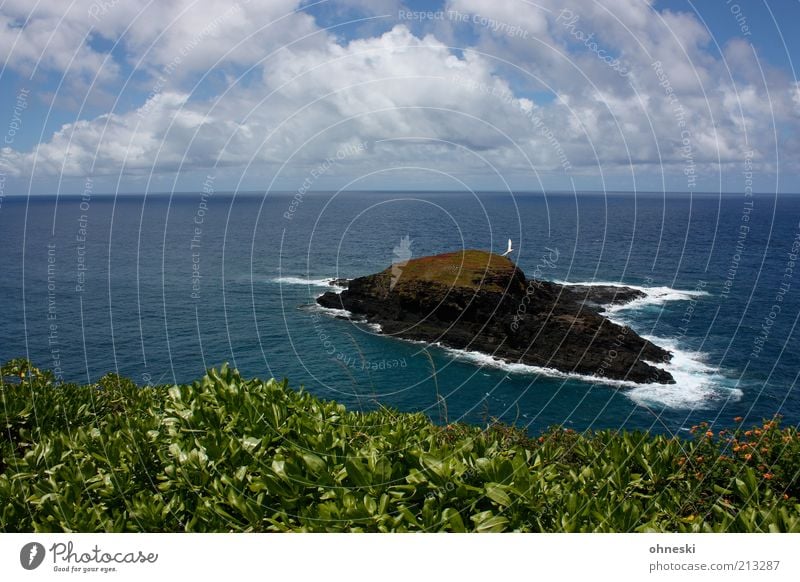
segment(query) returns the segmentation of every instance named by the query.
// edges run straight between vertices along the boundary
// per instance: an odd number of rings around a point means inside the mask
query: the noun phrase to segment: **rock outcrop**
[[[652,364],[668,362],[672,354],[635,333],[632,329],[615,324],[602,315],[603,305],[627,302],[645,296],[641,291],[625,287],[564,285],[525,277],[524,273],[508,258],[484,251],[469,250],[413,259],[404,264],[396,264],[379,273],[349,280],[341,293],[327,292],[317,299],[321,306],[346,310],[381,326],[382,333],[400,338],[436,343],[454,348],[478,351],[511,362],[557,369],[564,372],[598,376],[641,383],[675,383],[670,373]],[[339,280],[336,285],[344,287],[346,282]]]

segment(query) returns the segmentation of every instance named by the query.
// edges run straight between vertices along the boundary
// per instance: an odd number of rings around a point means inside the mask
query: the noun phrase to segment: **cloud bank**
[[[234,188],[261,184],[288,189],[312,167],[344,148],[367,144],[331,170],[346,181],[387,171],[387,184],[419,185],[421,167],[500,187],[526,185],[534,189],[577,183],[602,188],[621,184],[683,190],[736,188],[746,158],[768,183],[780,173],[799,174],[797,137],[800,133],[800,86],[790,71],[770,66],[745,34],[719,42],[696,14],[661,10],[641,0],[605,0],[597,2],[450,0],[431,12],[416,12],[390,1],[368,6],[361,2],[322,3],[336,16],[323,18],[304,2],[282,0],[267,3],[206,0],[152,3],[142,9],[122,0],[60,2],[53,0],[36,3],[6,2],[0,10],[0,46],[6,57],[3,76],[32,77],[38,92],[74,102],[74,120],[43,136],[30,150],[3,143],[6,171],[24,182],[103,176],[137,180],[151,176],[188,176],[219,172]],[[105,113],[88,115],[90,95],[107,95]]]

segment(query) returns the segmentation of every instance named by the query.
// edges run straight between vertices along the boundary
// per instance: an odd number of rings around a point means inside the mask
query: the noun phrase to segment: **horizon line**
[[[220,195],[238,195],[245,196],[277,194],[284,195],[298,195],[302,196],[320,194],[355,193],[395,193],[490,194],[535,195],[564,194],[574,195],[585,194],[601,195],[606,194],[625,194],[694,195],[746,196],[744,192],[728,191],[619,190],[589,190],[585,189],[567,190],[560,189],[548,190],[483,190],[479,189],[467,190],[423,189],[359,189],[337,190],[309,190],[302,193],[296,190],[223,190],[208,192],[197,190],[163,191],[148,192],[144,191],[106,192],[90,193],[91,198],[105,197],[150,196],[179,196],[204,194],[210,197]],[[65,192],[63,193],[5,194],[0,199],[52,197],[81,198],[88,194],[75,192]],[[784,195],[800,195],[800,191],[764,191],[751,193],[755,196]]]

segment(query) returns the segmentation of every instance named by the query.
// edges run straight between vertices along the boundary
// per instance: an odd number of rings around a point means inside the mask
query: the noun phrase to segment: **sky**
[[[80,193],[197,192],[212,184],[216,191],[285,191],[303,194],[316,190],[570,190],[712,192],[800,192],[800,39],[792,29],[800,20],[799,0],[445,0],[441,1],[351,0],[151,0],[6,0],[0,4],[0,196]]]

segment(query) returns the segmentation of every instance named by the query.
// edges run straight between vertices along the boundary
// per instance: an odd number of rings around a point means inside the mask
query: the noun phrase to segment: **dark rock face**
[[[601,314],[602,305],[627,302],[645,296],[640,290],[613,286],[572,286],[526,278],[522,271],[506,258],[487,252],[469,250],[415,259],[403,264],[396,264],[379,273],[350,280],[342,293],[327,292],[316,300],[324,307],[345,309],[381,326],[383,333],[401,338],[440,343],[453,348],[475,350],[508,361],[572,372],[643,383],[675,383],[670,373],[647,362],[662,363],[670,360],[671,353],[638,336],[632,329],[611,322]]]

